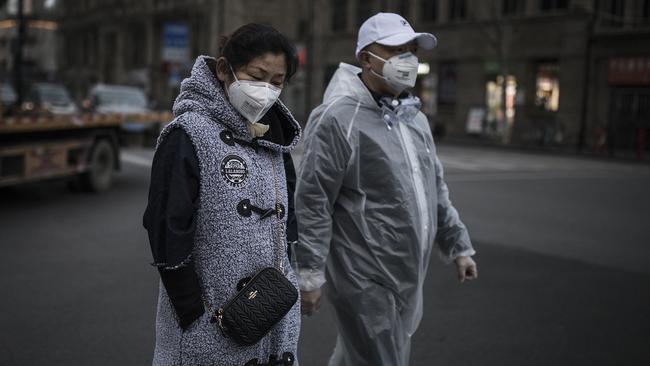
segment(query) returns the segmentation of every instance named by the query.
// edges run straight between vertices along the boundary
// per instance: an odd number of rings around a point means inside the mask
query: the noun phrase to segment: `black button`
[[[224,130],[219,135],[221,140],[225,143],[230,146],[234,146],[235,143],[231,132]]]
[[[237,206],[237,211],[241,216],[246,217],[250,217],[252,214],[251,205],[250,200],[247,199],[241,200]]]
[[[290,366],[294,364],[294,355],[290,352],[285,352],[282,356],[282,361],[284,361],[284,365],[286,366]]]

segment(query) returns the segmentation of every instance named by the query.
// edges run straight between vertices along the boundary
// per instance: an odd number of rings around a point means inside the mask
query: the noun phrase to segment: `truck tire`
[[[113,145],[108,140],[97,140],[92,149],[89,161],[90,169],[79,176],[79,184],[81,189],[88,192],[102,192],[108,190],[111,186],[113,182],[113,176],[116,166],[115,153]]]

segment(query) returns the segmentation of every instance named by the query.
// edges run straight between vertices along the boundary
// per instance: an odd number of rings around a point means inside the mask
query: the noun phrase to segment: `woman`
[[[281,321],[259,342],[251,346],[243,346],[224,336],[212,319],[212,311],[224,305],[235,296],[242,281],[266,267],[280,268],[296,289],[296,278],[288,263],[284,207],[291,207],[283,164],[300,138],[300,126],[278,98],[282,88],[296,71],[295,50],[286,38],[272,27],[258,24],[247,24],[222,41],[222,55],[217,59],[205,56],[198,57],[189,78],[184,80],[173,108],[175,119],[161,133],[153,163],[148,206],[144,216],[144,225],[148,231],[154,262],[161,276],[156,327],[156,343],[153,365],[297,365],[295,358],[300,325],[298,300]],[[273,212],[269,216],[258,212]],[[286,176],[295,176],[289,170]]]

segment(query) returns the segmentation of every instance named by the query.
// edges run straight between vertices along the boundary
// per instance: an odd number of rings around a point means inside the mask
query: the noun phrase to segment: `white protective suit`
[[[326,90],[323,103],[311,113],[305,132],[305,149],[297,181],[295,207],[299,228],[299,240],[294,247],[295,259],[301,290],[313,290],[322,286],[327,276],[329,298],[335,310],[339,334],[330,365],[361,366],[408,366],[411,337],[417,328],[423,313],[422,288],[434,242],[438,243],[441,255],[447,263],[460,255],[474,255],[474,251],[467,231],[450,201],[427,118],[419,111],[412,121],[404,121],[383,111],[358,76],[362,69],[341,63]]]

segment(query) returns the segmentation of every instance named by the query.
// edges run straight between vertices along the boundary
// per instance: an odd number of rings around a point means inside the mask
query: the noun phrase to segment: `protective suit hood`
[[[353,65],[340,62],[339,67],[333,76],[325,91],[323,99],[323,104],[328,104],[341,97],[348,97],[362,105],[371,107],[373,106],[378,106],[367,87],[363,83],[358,74],[362,72],[362,69]]]

